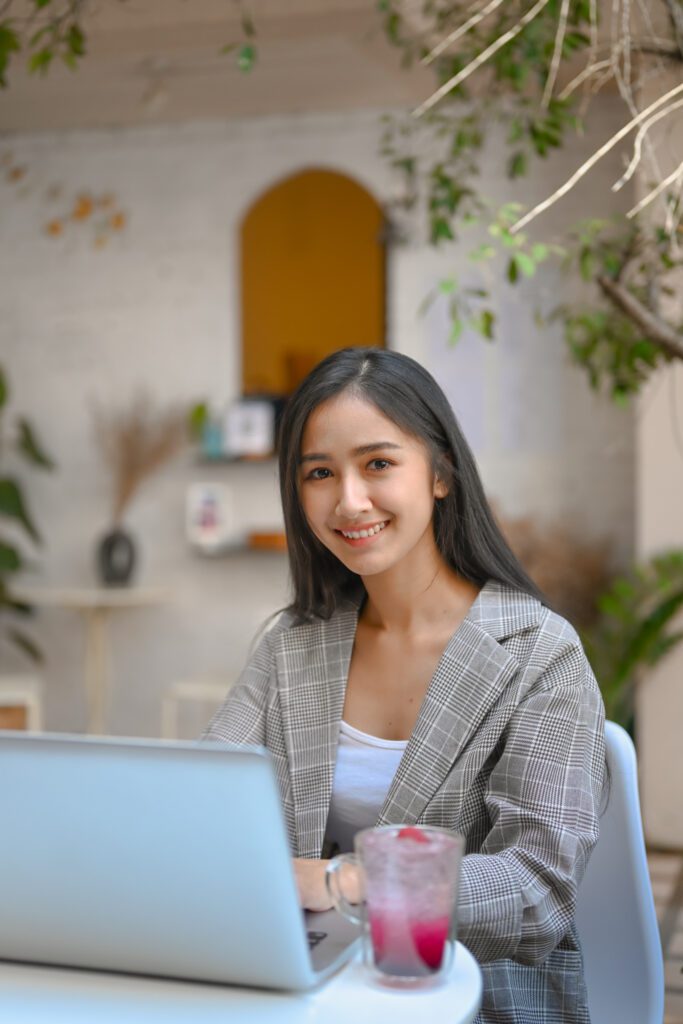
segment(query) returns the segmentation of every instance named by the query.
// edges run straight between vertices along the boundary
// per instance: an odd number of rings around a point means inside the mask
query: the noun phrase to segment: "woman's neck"
[[[445,563],[439,554],[433,565],[424,565],[421,572],[400,571],[362,578],[368,597],[362,612],[362,619],[365,625],[383,632],[393,632],[418,636],[427,633],[439,632],[456,618],[463,618],[478,595],[480,587],[461,577]]]

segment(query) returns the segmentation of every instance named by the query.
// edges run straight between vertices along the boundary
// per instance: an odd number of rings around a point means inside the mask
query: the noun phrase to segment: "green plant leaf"
[[[53,59],[54,55],[54,51],[48,47],[43,47],[31,55],[28,61],[28,69],[31,74],[35,73],[46,74]]]
[[[0,410],[6,405],[8,398],[8,389],[6,377],[1,367],[0,368]]]
[[[536,264],[533,258],[525,252],[519,251],[516,255],[517,264],[519,268],[526,277],[533,277],[536,271]]]
[[[244,73],[250,73],[256,62],[257,53],[256,48],[253,44],[245,44],[240,47],[237,56],[237,66],[240,71]]]
[[[17,52],[21,49],[19,38],[9,20],[0,23],[0,87],[7,87],[6,70],[12,53]]]
[[[0,540],[0,572],[17,572],[21,567],[21,558],[19,553],[16,548]]]
[[[474,262],[479,262],[493,258],[496,254],[495,247],[489,244],[484,243],[473,250],[469,255],[469,259]]]
[[[482,336],[488,340],[493,340],[494,334],[495,314],[489,310],[483,310],[477,316],[473,317],[471,321],[472,325]]]
[[[69,50],[74,57],[81,57],[85,55],[85,36],[80,26],[76,23],[72,23],[66,35],[66,44]]]
[[[41,543],[41,538],[31,519],[19,488],[16,482],[9,478],[1,478],[0,483],[0,515],[17,520],[36,543]]]
[[[450,344],[455,345],[461,337],[464,325],[462,320],[458,315],[452,319],[451,329],[448,340]]]
[[[54,469],[54,464],[51,459],[47,456],[37,440],[34,432],[28,421],[24,418],[20,417],[18,422],[19,432],[19,437],[17,445],[19,452],[30,462],[35,466],[50,470]]]
[[[11,642],[34,662],[38,664],[43,663],[44,659],[42,652],[33,639],[23,632],[12,627],[7,630],[7,634]]]
[[[187,422],[188,430],[191,440],[196,441],[201,440],[205,426],[209,418],[209,409],[206,400],[195,404],[190,410]]]
[[[514,179],[524,176],[527,173],[528,165],[526,154],[522,152],[517,152],[509,159],[507,172],[509,178]]]

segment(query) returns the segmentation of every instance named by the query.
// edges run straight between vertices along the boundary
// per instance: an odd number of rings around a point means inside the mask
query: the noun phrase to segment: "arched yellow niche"
[[[384,346],[385,329],[385,255],[383,241],[383,213],[379,204],[363,187],[345,175],[327,170],[305,170],[273,186],[255,202],[244,218],[241,231],[242,370],[243,394],[289,394],[313,365],[330,352],[349,345]]]

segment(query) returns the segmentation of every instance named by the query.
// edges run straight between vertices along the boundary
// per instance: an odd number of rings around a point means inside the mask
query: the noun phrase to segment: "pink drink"
[[[371,909],[369,915],[370,932],[375,966],[383,973],[397,977],[425,977],[437,972],[441,967],[450,930],[450,920],[448,916],[417,920],[408,920],[405,915],[392,910],[375,912]]]
[[[445,978],[452,962],[454,927],[459,867],[464,845],[463,837],[441,828],[421,825],[390,825],[361,831],[355,837],[355,854],[340,854],[329,863],[327,870],[328,891],[336,908],[351,920],[364,926],[363,938],[364,958],[376,980],[384,984],[413,988],[430,987]],[[340,869],[349,864],[358,871],[364,908],[347,900],[340,885]]]

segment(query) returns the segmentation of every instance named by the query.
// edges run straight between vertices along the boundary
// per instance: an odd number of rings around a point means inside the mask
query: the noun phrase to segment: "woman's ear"
[[[436,477],[434,484],[433,494],[436,499],[441,499],[447,496],[448,492],[448,488],[444,482],[440,478]]]

